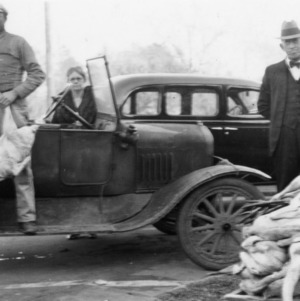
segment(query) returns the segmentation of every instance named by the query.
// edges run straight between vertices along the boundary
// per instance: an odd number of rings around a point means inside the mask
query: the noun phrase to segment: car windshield
[[[112,116],[116,116],[116,111],[114,103],[113,96],[110,85],[108,72],[106,68],[106,63],[104,57],[99,57],[99,58],[87,60],[87,66],[89,73],[91,83],[98,112]]]

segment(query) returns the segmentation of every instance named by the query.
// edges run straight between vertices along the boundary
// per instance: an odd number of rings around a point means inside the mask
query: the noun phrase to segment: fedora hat
[[[297,23],[293,20],[289,21],[284,21],[281,28],[281,35],[280,39],[284,40],[289,39],[297,38],[300,37],[300,30],[297,25]]]
[[[0,3],[0,13],[3,13],[6,17],[8,14],[8,12],[6,8]]]

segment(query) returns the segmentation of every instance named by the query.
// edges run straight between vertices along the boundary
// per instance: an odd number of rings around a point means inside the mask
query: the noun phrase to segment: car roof
[[[118,103],[128,96],[128,93],[137,88],[143,86],[154,85],[177,84],[184,85],[193,84],[216,85],[240,86],[256,88],[260,88],[260,83],[256,81],[235,78],[223,77],[211,77],[201,76],[196,74],[172,73],[153,73],[149,74],[140,74],[120,75],[112,77],[112,81]]]

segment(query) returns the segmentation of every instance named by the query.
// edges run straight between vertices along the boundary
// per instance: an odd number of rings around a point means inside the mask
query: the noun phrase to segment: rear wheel
[[[233,178],[214,180],[194,190],[188,197],[180,210],[177,225],[177,232],[182,247],[186,254],[197,264],[205,268],[213,270],[218,270],[223,268],[238,261],[241,241],[241,231],[245,217],[241,212],[241,207],[252,200],[264,199],[263,194],[254,186],[242,180]]]

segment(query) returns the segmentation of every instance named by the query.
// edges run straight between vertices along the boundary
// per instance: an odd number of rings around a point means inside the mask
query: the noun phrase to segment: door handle
[[[225,127],[224,130],[229,130],[230,131],[234,130],[238,130],[238,128],[230,127]]]
[[[227,127],[224,128],[225,132],[224,133],[225,135],[229,135],[230,134],[230,130],[231,131],[239,130],[237,128]]]

